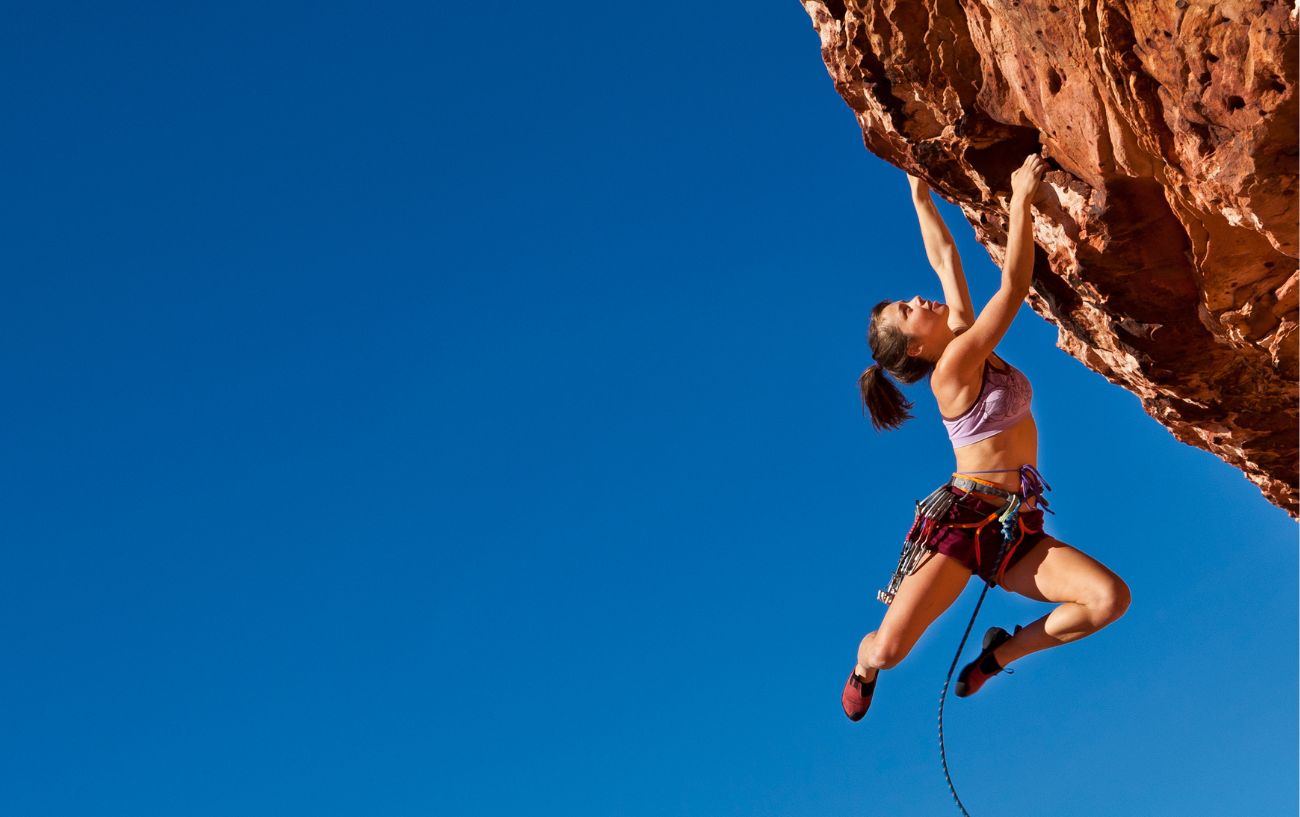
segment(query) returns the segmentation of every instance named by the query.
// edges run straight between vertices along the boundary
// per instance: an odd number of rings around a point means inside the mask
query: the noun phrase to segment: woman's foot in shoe
[[[959,674],[955,688],[956,697],[968,697],[978,691],[989,678],[1003,671],[1003,667],[998,663],[995,654],[997,648],[1011,639],[1022,627],[1016,626],[1012,635],[999,627],[990,628],[984,637],[982,651],[976,660],[967,665]]]
[[[869,678],[859,675],[856,666],[845,685],[842,695],[842,704],[846,715],[853,721],[861,720],[868,710],[871,702],[879,671],[872,671]]]

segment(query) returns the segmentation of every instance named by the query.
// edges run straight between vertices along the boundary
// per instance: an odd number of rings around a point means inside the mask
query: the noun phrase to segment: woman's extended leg
[[[904,579],[878,630],[864,637],[858,650],[856,673],[867,680],[874,678],[877,670],[893,668],[905,657],[928,626],[959,597],[972,573],[957,560],[939,553],[931,553],[913,574]]]
[[[1062,603],[1049,614],[1023,628],[993,652],[997,661],[1003,667],[1028,654],[1078,640],[1097,631],[1121,617],[1130,605],[1130,591],[1124,581],[1103,565],[1080,551],[1048,536],[1025,557],[1006,572],[1002,585],[1007,590],[1035,600]]]

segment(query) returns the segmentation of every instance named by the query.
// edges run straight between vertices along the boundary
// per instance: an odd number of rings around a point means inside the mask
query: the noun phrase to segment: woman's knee
[[[1124,615],[1131,602],[1131,593],[1127,584],[1117,576],[1112,575],[1106,580],[1097,583],[1090,596],[1087,605],[1094,615],[1099,627],[1114,622]]]
[[[898,639],[880,635],[879,632],[866,649],[865,659],[867,664],[878,669],[890,669],[898,665],[906,656],[909,651],[907,646]]]

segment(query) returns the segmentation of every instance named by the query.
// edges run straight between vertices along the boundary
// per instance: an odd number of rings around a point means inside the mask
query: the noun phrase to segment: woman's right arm
[[[958,376],[977,371],[1007,331],[1029,291],[1032,280],[1034,253],[1031,206],[1046,165],[1039,155],[1031,155],[1012,175],[1012,195],[1009,215],[1008,240],[1000,288],[981,312],[970,329],[956,337],[945,351],[942,360],[944,368]]]

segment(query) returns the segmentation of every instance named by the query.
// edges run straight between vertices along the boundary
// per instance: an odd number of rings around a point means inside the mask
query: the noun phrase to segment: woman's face
[[[922,354],[928,341],[951,332],[947,323],[949,308],[941,302],[924,300],[918,295],[908,301],[897,301],[887,306],[883,311],[883,316],[913,341],[909,346],[909,354]]]

